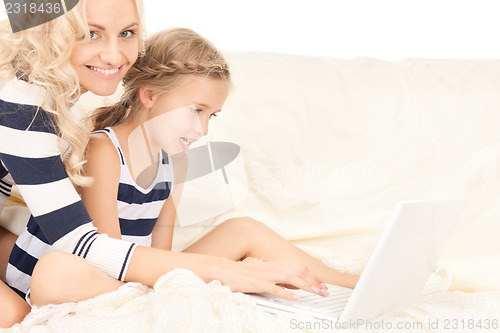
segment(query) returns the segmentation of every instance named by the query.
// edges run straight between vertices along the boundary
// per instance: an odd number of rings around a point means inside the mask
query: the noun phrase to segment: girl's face
[[[144,124],[150,144],[157,149],[161,148],[168,154],[174,154],[187,150],[191,144],[208,133],[208,123],[210,119],[220,112],[229,92],[228,84],[222,80],[210,78],[196,78],[187,78],[177,89],[163,96],[150,95],[149,106],[144,103],[143,97],[147,99],[147,96],[141,96],[142,103],[149,109],[148,119]],[[142,93],[148,93],[146,88]]]
[[[139,30],[139,19],[134,0],[87,0],[86,12],[91,40],[75,45],[69,60],[79,76],[81,87],[86,91],[90,91],[97,95],[106,96],[113,94],[123,77],[136,60],[138,55],[139,42],[137,34]]]

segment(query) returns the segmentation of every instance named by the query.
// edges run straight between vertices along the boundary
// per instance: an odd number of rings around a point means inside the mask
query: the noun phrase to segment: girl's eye
[[[203,112],[203,110],[199,108],[192,108],[191,111],[194,112],[192,113],[197,115]],[[211,113],[209,117],[210,119],[214,118],[218,116],[217,113]]]
[[[120,37],[128,38],[133,36],[134,34],[135,36],[135,32],[131,30],[128,30],[124,31],[120,33]]]
[[[90,34],[90,39],[94,39],[98,37],[98,36],[97,32],[93,31],[90,31],[89,36]]]

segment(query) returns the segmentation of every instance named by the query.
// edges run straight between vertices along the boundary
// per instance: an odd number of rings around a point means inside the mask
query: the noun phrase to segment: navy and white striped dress
[[[13,184],[13,182],[12,178],[2,164],[0,162],[0,212],[2,211],[8,197],[10,197]]]
[[[96,231],[86,209],[66,173],[60,155],[59,138],[56,132],[53,117],[40,107],[45,95],[43,88],[15,78],[0,80],[0,163],[4,182],[9,177],[8,172],[17,186],[32,215],[26,230],[19,238],[10,257],[7,273],[7,283],[22,296],[29,288],[30,277],[35,263],[42,254],[51,249],[57,249],[83,257],[103,272],[119,280],[124,280],[132,254],[136,245],[130,242],[111,238]]]
[[[167,154],[163,153],[159,160],[158,171],[154,180],[148,188],[144,189],[135,183],[131,175],[125,160],[118,140],[114,132],[111,128],[106,128],[97,132],[105,133],[114,145],[120,158],[121,168],[117,200],[117,208],[122,238],[124,240],[130,241],[143,246],[151,247],[151,233],[165,201],[168,197],[170,193],[173,176],[173,170],[169,161]]]

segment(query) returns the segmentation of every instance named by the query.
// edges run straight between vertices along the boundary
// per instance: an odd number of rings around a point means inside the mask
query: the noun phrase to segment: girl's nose
[[[196,121],[195,122],[194,130],[196,134],[200,136],[204,136],[208,134],[208,124],[209,118],[207,117],[198,116]]]

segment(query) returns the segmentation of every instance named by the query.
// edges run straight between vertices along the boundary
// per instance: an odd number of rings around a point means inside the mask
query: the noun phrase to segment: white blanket
[[[358,329],[369,332],[417,331],[422,332],[461,332],[479,331],[481,326],[486,332],[488,327],[495,331],[500,330],[500,292],[468,294],[461,292],[443,292],[448,280],[448,275],[444,270],[434,274],[427,285],[426,294],[418,303],[411,307],[395,310],[379,318],[365,321],[342,324],[327,320],[320,321],[303,315],[291,314],[272,315],[256,307],[248,296],[238,293],[234,293],[216,281],[206,284],[190,271],[177,269],[161,277],[152,289],[137,283],[128,283],[116,291],[81,302],[35,308],[22,323],[13,327],[9,332],[28,332],[32,333],[59,332],[118,332],[122,333],[159,332],[221,332],[225,333],[246,332],[276,333],[281,332],[318,332],[339,329]],[[344,262],[344,266],[352,264],[351,262]]]

